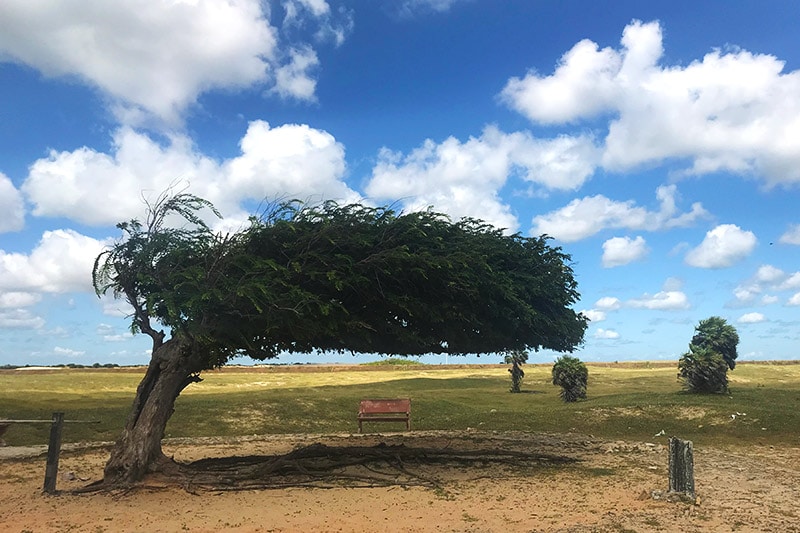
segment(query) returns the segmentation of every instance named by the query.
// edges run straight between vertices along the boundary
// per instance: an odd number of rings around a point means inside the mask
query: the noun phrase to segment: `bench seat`
[[[410,430],[411,400],[407,398],[401,399],[365,399],[360,401],[357,419],[359,428],[359,433],[363,432],[363,422],[405,422],[407,430]]]

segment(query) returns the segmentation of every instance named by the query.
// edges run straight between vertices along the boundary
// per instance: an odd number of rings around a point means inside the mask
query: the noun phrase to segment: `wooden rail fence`
[[[99,423],[99,421],[77,420],[64,420],[65,413],[61,412],[54,412],[52,416],[52,420],[26,420],[0,419],[0,442],[2,442],[2,436],[13,424],[30,423],[51,423],[49,437],[43,491],[48,494],[55,494],[61,445],[61,436],[64,423]]]

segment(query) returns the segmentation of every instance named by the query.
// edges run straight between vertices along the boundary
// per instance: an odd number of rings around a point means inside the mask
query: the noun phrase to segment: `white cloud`
[[[319,61],[316,53],[309,45],[302,48],[294,48],[289,51],[289,59],[288,63],[277,68],[275,76],[276,82],[272,91],[284,98],[291,98],[308,101],[315,101],[316,80],[308,73],[319,67]]]
[[[574,200],[564,207],[546,214],[534,217],[531,234],[547,234],[566,242],[578,241],[598,233],[605,229],[621,229],[655,231],[677,227],[685,227],[694,224],[697,220],[709,216],[700,203],[694,203],[690,212],[679,213],[676,204],[678,193],[675,185],[659,186],[656,193],[660,205],[658,211],[649,211],[643,207],[636,206],[633,201],[621,202],[614,201],[602,195],[598,195]]]
[[[120,333],[112,325],[100,323],[96,329],[96,334],[106,342],[121,342],[129,340],[134,337],[129,331]]]
[[[608,240],[603,243],[602,265],[607,268],[625,265],[643,258],[647,255],[648,251],[645,240],[641,236],[637,236],[634,240],[628,237],[615,237]]]
[[[758,295],[762,290],[762,288],[756,284],[747,284],[745,285],[740,285],[735,288],[733,292],[735,297],[738,302],[743,303],[748,303],[753,301]]]
[[[790,225],[786,232],[778,239],[780,243],[796,245],[800,245],[800,224],[794,224]]]
[[[19,308],[31,306],[41,300],[41,295],[31,292],[18,292],[14,291],[4,292],[0,289],[0,309]]]
[[[103,336],[113,334],[116,332],[115,327],[109,324],[101,323],[96,326],[96,335]]]
[[[40,292],[61,293],[73,291],[91,291],[91,276],[94,260],[103,249],[106,243],[80,234],[72,230],[56,230],[45,232],[34,250],[28,255],[17,253],[10,253],[0,250],[0,292],[10,293],[29,292]]]
[[[139,216],[143,212],[142,194],[159,193],[178,178],[195,182],[199,174],[204,177],[213,175],[218,168],[212,160],[193,154],[190,140],[180,137],[172,138],[170,146],[163,148],[148,137],[129,128],[122,128],[114,133],[112,154],[108,154],[84,147],[72,151],[50,152],[49,157],[37,160],[30,167],[29,174],[22,186],[23,191],[34,206],[33,215],[54,217],[63,216],[86,224],[104,225]]]
[[[662,29],[658,23],[634,21],[623,30],[620,49],[602,48],[590,40],[580,41],[562,57],[552,74],[545,76],[532,71],[523,78],[511,78],[501,94],[506,103],[536,123],[547,124],[573,123],[603,116],[611,117],[602,160],[603,167],[609,170],[626,170],[667,160],[690,160],[684,174],[701,174],[723,171],[759,175],[769,186],[800,182],[800,103],[795,96],[800,92],[800,71],[783,72],[785,63],[773,56],[753,53],[737,48],[710,51],[703,58],[684,65],[663,65]]]
[[[495,225],[515,231],[519,224],[509,207],[499,198],[499,191],[512,175],[550,189],[570,190],[578,188],[593,172],[592,160],[596,151],[589,137],[559,137],[547,140],[534,138],[526,132],[505,133],[490,125],[479,138],[471,137],[463,143],[451,136],[439,145],[430,139],[407,155],[383,149],[366,189],[368,196],[379,199],[400,200],[408,210],[426,209],[430,205],[455,217],[469,216],[482,219]]]
[[[622,305],[621,301],[615,297],[603,297],[598,300],[595,304],[596,308],[607,311],[611,311],[620,309]]]
[[[311,23],[317,27],[314,37],[317,42],[333,41],[336,46],[340,46],[352,30],[354,25],[351,11],[340,5],[336,10],[332,10],[329,4],[324,0],[282,0],[282,5],[285,13],[282,28],[284,34],[290,33],[294,30],[299,30]]]
[[[325,0],[282,0],[285,15],[281,32],[271,25],[269,3],[258,0],[114,0],[84,0],[78,10],[57,0],[43,0],[33,3],[23,0],[8,0],[0,3],[0,58],[26,64],[49,76],[76,79],[99,89],[120,121],[129,125],[179,125],[184,112],[205,92],[273,85],[272,93],[301,100],[315,101],[316,80],[310,75],[319,62],[316,53],[306,41],[342,43],[353,28],[351,11],[343,7],[333,11]]]
[[[419,12],[430,11],[441,13],[448,11],[453,5],[464,0],[404,0],[400,6],[400,13],[409,16]]]
[[[10,179],[0,171],[0,233],[15,231],[22,229],[24,225],[24,205],[22,195],[14,186]]]
[[[675,310],[688,309],[690,305],[686,294],[680,291],[661,291],[653,295],[645,294],[638,298],[628,300],[625,305],[634,308],[639,308],[653,310]]]
[[[598,328],[594,334],[594,338],[599,339],[618,339],[620,336],[620,334],[614,330],[609,330]]]
[[[619,54],[608,47],[601,51],[596,44],[588,40],[582,40],[562,57],[552,76],[541,77],[535,72],[530,72],[523,78],[511,78],[501,93],[501,98],[512,107],[535,122],[546,124],[568,123],[578,119],[592,117],[611,108],[619,90],[615,78],[621,63]]]
[[[600,310],[594,309],[584,310],[580,312],[585,316],[592,322],[600,322],[606,320],[607,316],[606,312]]]
[[[71,337],[70,331],[65,328],[61,326],[57,326],[53,328],[48,330],[37,331],[37,334],[42,337],[59,338],[67,338]]]
[[[792,274],[784,279],[782,279],[780,284],[777,288],[780,290],[785,290],[800,289],[800,271],[799,271]]]
[[[129,333],[124,333],[120,334],[117,334],[104,336],[103,339],[106,342],[122,342],[127,341],[133,338],[133,335]]]
[[[736,225],[730,224],[724,224],[716,227],[708,232],[701,244],[687,253],[685,257],[685,263],[693,267],[714,269],[728,267],[749,255],[756,248],[757,240],[752,232],[743,230]]]
[[[738,322],[745,324],[755,323],[759,323],[763,322],[767,320],[765,316],[761,313],[755,312],[750,312],[752,313],[747,313],[738,318]]]
[[[761,265],[758,269],[755,275],[755,280],[760,283],[775,283],[787,277],[784,271],[771,265]]]
[[[265,121],[253,121],[240,143],[241,155],[224,163],[222,181],[213,183],[215,187],[219,187],[217,194],[207,197],[225,196],[225,203],[238,202],[244,199],[262,199],[266,197],[281,196],[298,197],[302,199],[329,199],[350,202],[358,200],[360,196],[343,182],[346,169],[344,147],[329,133],[303,125],[289,124],[273,128]]]
[[[798,292],[793,295],[793,296],[789,298],[786,305],[791,306],[800,306],[800,292]]]
[[[768,290],[778,292],[800,289],[800,271],[789,274],[772,265],[766,264],[760,266],[752,277],[736,286],[733,292],[735,298],[734,307],[752,304],[759,300],[761,304],[767,305],[779,302],[778,296],[763,293]]]
[[[655,294],[646,293],[639,297],[626,300],[624,302],[615,297],[604,297],[595,302],[594,308],[603,312],[603,318],[605,318],[605,311],[614,311],[624,308],[655,310],[668,311],[689,309],[691,306],[687,295],[679,289],[683,282],[676,278],[667,278],[663,285],[663,289]]]
[[[44,327],[45,323],[44,319],[33,314],[28,309],[13,309],[6,311],[0,310],[0,329],[39,329]]]
[[[79,351],[67,348],[56,346],[53,350],[54,354],[73,356],[78,356],[85,355],[86,351]]]
[[[108,154],[85,147],[73,151],[51,152],[49,157],[34,162],[22,189],[34,206],[33,213],[38,216],[63,216],[89,225],[105,225],[132,218],[141,218],[144,208],[141,198],[158,194],[177,180],[188,183],[190,192],[211,200],[226,216],[243,218],[240,205],[242,201],[289,196],[304,199],[336,199],[352,201],[360,197],[342,181],[345,172],[344,149],[329,133],[306,126],[291,124],[272,128],[265,121],[253,121],[240,142],[241,155],[220,163],[198,152],[188,138],[174,135],[167,146],[162,146],[146,135],[124,127],[114,133],[112,152]]]
[[[330,14],[330,7],[325,0],[283,0],[283,6],[286,12],[284,24],[298,24],[301,17],[300,13],[303,11],[308,11],[315,17],[322,17]]]
[[[667,291],[676,291],[682,289],[684,285],[684,281],[682,279],[674,277],[670,277],[665,280],[662,287],[662,290]]]
[[[32,2],[25,0],[4,0],[0,5],[0,51],[4,56],[33,67],[49,76],[75,76],[98,88],[121,106],[121,113],[131,117],[139,110],[171,123],[177,122],[181,114],[203,91],[246,87],[266,82],[277,47],[276,30],[268,23],[267,6],[258,0],[194,0],[174,1],[152,0],[84,0],[77,9],[73,4],[52,0]]]
[[[107,293],[100,296],[100,302],[103,315],[122,318],[126,318],[132,315],[133,309],[125,299],[115,299],[112,294]]]

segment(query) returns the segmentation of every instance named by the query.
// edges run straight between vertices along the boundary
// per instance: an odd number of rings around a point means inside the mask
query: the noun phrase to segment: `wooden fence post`
[[[56,493],[56,487],[61,441],[61,437],[64,419],[64,412],[54,412],[51,427],[48,447],[44,486],[43,490],[45,493],[52,494]]]
[[[692,502],[696,501],[695,487],[693,467],[693,443],[690,441],[685,441],[674,437],[670,437],[669,442],[669,492],[683,495]]]

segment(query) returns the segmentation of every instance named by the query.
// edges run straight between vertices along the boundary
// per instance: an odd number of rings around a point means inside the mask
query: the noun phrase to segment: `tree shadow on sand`
[[[496,448],[460,449],[456,447],[418,447],[381,442],[373,446],[333,446],[317,443],[302,447],[281,455],[252,455],[202,459],[187,463],[175,462],[171,469],[149,476],[141,482],[124,488],[164,489],[179,486],[192,493],[203,491],[235,491],[302,487],[325,488],[359,488],[395,486],[408,487],[415,486],[438,489],[455,475],[464,481],[491,478],[523,476],[534,470],[561,466],[577,463],[580,459],[564,455]],[[84,493],[103,489],[102,480],[73,492]]]

